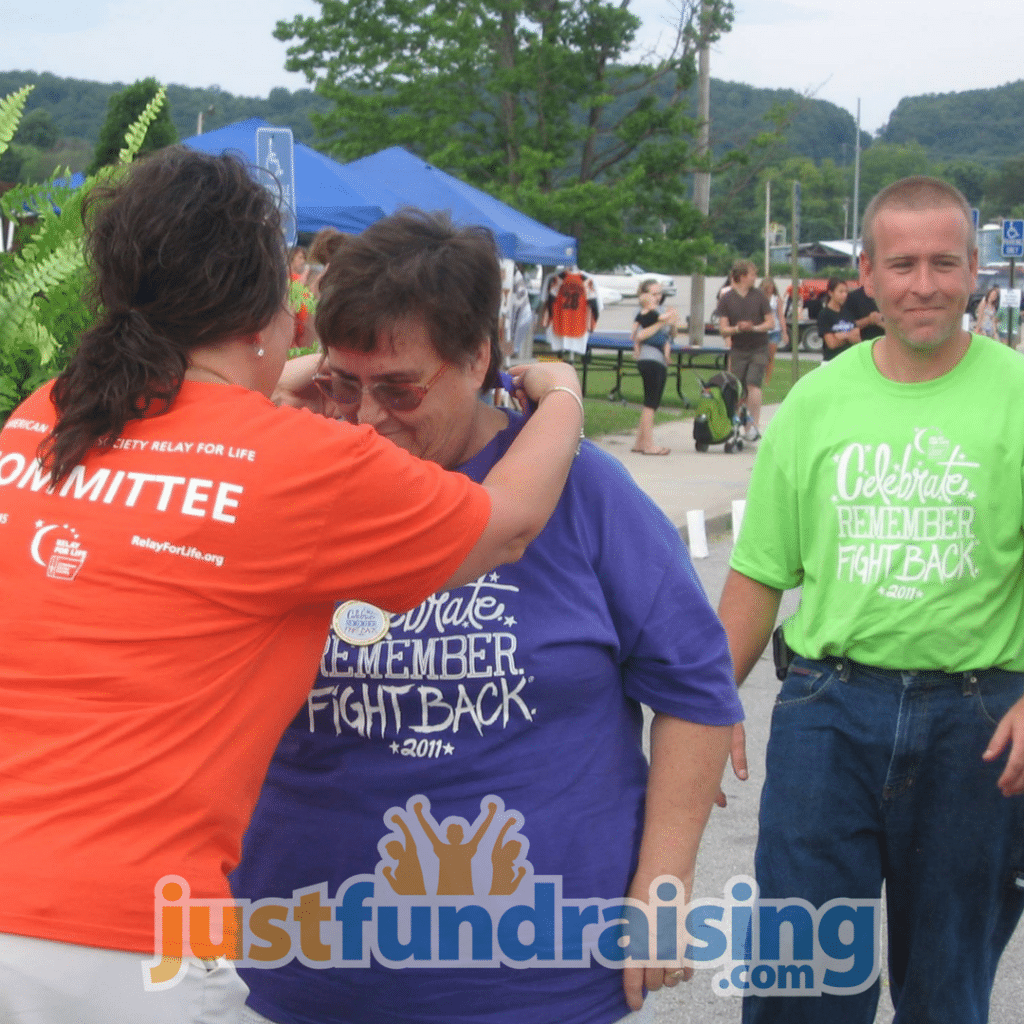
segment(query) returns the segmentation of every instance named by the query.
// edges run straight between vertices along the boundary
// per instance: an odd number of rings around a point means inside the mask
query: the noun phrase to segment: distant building
[[[798,252],[798,264],[804,272],[815,275],[834,269],[849,269],[853,262],[853,240],[834,240],[828,241],[799,243]],[[791,259],[791,244],[770,246],[771,260],[773,264],[789,264]]]

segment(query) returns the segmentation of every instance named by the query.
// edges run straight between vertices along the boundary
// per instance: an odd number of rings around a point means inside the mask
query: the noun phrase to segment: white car
[[[527,271],[525,275],[529,296],[535,309],[540,301],[540,292],[543,281],[541,267],[535,266]],[[596,280],[596,275],[586,274],[595,279],[595,286],[598,290],[600,308],[617,303],[623,299],[622,291],[604,285]],[[556,270],[561,270],[566,268],[559,266]]]
[[[621,265],[606,273],[590,273],[598,287],[612,289],[619,292],[626,298],[633,298],[638,294],[639,288],[644,281],[653,279],[661,283],[665,297],[675,296],[676,292],[675,280],[670,276],[646,271],[635,265]]]

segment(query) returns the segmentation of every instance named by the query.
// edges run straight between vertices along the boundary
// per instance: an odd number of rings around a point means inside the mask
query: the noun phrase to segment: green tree
[[[14,137],[14,142],[33,146],[41,150],[47,150],[53,148],[60,138],[60,132],[48,111],[42,108],[37,108],[23,118]]]
[[[905,144],[876,143],[862,154],[860,190],[862,211],[868,201],[881,189],[902,178],[914,175],[936,175],[937,168],[932,164],[927,152],[921,144],[914,142]]]
[[[938,170],[938,176],[956,186],[973,206],[980,206],[983,198],[985,185],[989,172],[983,165],[972,161],[962,160],[956,160],[941,166]]]
[[[325,149],[344,159],[354,159],[390,145],[404,145],[434,163],[581,240],[581,262],[613,262],[654,238],[676,258],[692,243],[694,219],[682,196],[693,163],[687,140],[696,126],[687,114],[697,48],[731,27],[731,0],[708,0],[709,17],[700,25],[698,1],[686,0],[669,51],[633,65],[625,62],[641,22],[621,0],[319,0],[322,15],[278,23],[276,37],[291,42],[287,69],[303,72],[335,109],[312,118]]]
[[[13,184],[22,180],[22,175],[26,160],[26,153],[19,147],[9,146],[0,156],[0,182]]]
[[[151,77],[137,82],[110,98],[106,120],[103,124],[88,173],[93,174],[102,167],[117,163],[126,132],[138,119],[161,87],[155,79]],[[140,155],[160,149],[178,141],[178,133],[171,119],[168,106],[165,102],[156,118],[150,125],[139,151]]]
[[[1024,154],[1005,160],[997,171],[993,172],[986,180],[983,213],[986,219],[1015,216],[1019,216],[1020,210],[1024,202]]]

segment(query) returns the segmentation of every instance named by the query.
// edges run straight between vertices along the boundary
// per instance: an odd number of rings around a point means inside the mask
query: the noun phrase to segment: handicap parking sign
[[[1002,242],[1001,253],[1003,258],[1012,258],[1017,259],[1024,258],[1024,219],[1004,219],[1002,223]]]
[[[265,183],[277,196],[286,243],[290,247],[294,245],[297,237],[293,135],[290,128],[279,128],[261,127],[256,130],[256,144],[257,166],[274,178],[272,182],[269,178]]]

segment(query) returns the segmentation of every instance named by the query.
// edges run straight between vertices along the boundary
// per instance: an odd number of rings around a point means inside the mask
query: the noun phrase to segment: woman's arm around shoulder
[[[493,467],[482,483],[491,500],[491,514],[486,527],[464,561],[444,585],[448,588],[465,584],[498,565],[517,561],[530,543],[544,528],[560,497],[583,434],[583,403],[576,371],[569,365],[561,362],[543,362],[513,369],[512,374],[525,394],[537,406],[506,454]]]

